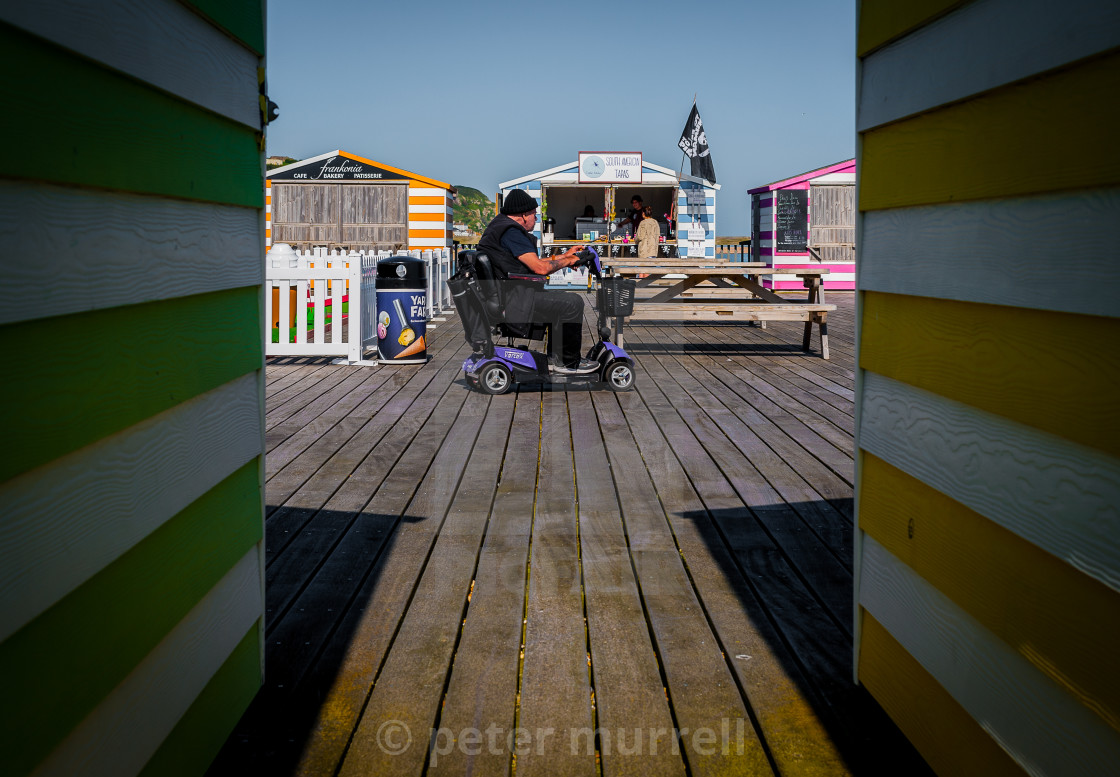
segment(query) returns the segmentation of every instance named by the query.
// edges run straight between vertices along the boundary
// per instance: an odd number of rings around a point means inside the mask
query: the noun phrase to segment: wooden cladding
[[[397,184],[370,184],[310,183],[286,184],[277,182],[272,184],[272,243],[290,243],[299,249],[318,245],[373,249],[392,248],[408,243],[408,187]]]
[[[810,237],[808,247],[809,252],[819,261],[855,262],[855,187],[850,185],[815,185],[810,187]]]

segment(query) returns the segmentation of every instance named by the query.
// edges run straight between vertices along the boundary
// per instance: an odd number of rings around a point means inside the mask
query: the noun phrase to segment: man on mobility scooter
[[[634,383],[634,362],[623,349],[609,341],[608,319],[632,314],[635,281],[623,278],[603,278],[603,269],[595,250],[574,248],[562,257],[542,261],[532,250],[506,257],[506,267],[549,269],[586,265],[591,273],[602,280],[597,293],[597,341],[589,350],[584,360],[579,358],[583,305],[580,295],[544,290],[545,274],[504,271],[484,250],[465,250],[458,253],[456,273],[447,282],[467,340],[473,351],[462,367],[468,385],[491,394],[501,394],[510,390],[515,382],[543,382],[560,383],[602,381],[615,391],[627,391]],[[546,324],[564,339],[560,345],[552,338],[549,352],[577,360],[576,368],[557,363],[547,354],[513,345],[516,338],[539,340],[545,336]],[[492,244],[501,245],[501,237],[517,228],[526,234],[523,224],[532,224],[533,214],[501,214],[491,225],[498,237],[488,229]],[[494,335],[507,338],[507,345],[495,345]]]
[[[581,357],[581,349],[584,301],[575,293],[552,291],[545,293],[534,288],[532,284],[519,284],[511,286],[505,297],[505,318],[510,322],[544,324],[548,329],[548,352],[550,359],[550,371],[556,374],[571,375],[596,373],[600,366],[597,362]],[[538,256],[536,241],[531,232],[536,220],[537,202],[523,190],[516,189],[506,197],[498,216],[493,219],[484,231],[477,249],[487,254],[499,274],[506,277],[528,273],[544,276],[582,261],[578,253],[582,246],[573,246],[560,256],[543,259]]]

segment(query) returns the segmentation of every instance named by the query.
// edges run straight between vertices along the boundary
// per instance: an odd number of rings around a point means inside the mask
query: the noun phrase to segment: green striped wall
[[[1114,100],[1102,99],[1120,80],[1120,8],[1099,0],[1073,0],[1060,6],[1040,0],[898,3],[864,0],[859,4],[857,105],[859,197],[856,549],[854,672],[940,774],[1109,773],[1120,760],[1120,685],[1109,667],[1120,650],[1120,415],[1115,398],[1120,358],[1109,344],[1120,325],[1113,233],[1120,214],[1120,169],[1113,136],[1119,113]]]
[[[5,774],[202,774],[261,684],[263,671],[263,296],[263,162],[256,89],[264,51],[264,7],[262,2],[185,3],[163,0],[144,5],[144,24],[118,23],[137,10],[124,2],[77,1],[0,10],[0,44],[23,77],[0,80],[9,151],[0,162],[0,190],[7,203],[36,202],[38,210],[3,226],[21,260],[47,268],[19,272],[1,293],[0,342],[11,366],[0,389],[7,423],[0,473],[0,725],[5,733]],[[148,51],[189,51],[199,47],[212,51],[222,65],[194,73]],[[113,40],[82,34],[81,17],[113,29]],[[194,264],[205,279],[183,270]]]

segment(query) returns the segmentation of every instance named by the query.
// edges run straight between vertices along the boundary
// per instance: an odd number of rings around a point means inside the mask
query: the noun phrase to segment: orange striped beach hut
[[[275,243],[287,243],[298,249],[324,248],[363,251],[446,248],[452,246],[452,206],[455,189],[448,183],[340,150],[336,150],[269,171],[266,178],[266,251]]]

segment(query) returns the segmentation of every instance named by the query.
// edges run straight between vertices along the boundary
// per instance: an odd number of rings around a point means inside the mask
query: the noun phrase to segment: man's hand
[[[526,253],[517,258],[534,272],[543,275],[549,275],[559,270],[576,264],[579,260],[578,251],[582,250],[584,246],[578,245],[572,247],[563,254],[545,259],[540,258],[536,253]]]
[[[583,250],[586,247],[582,245],[576,245],[569,248],[561,257],[566,260],[571,260],[564,266],[571,266],[577,264],[580,260],[579,252]]]

